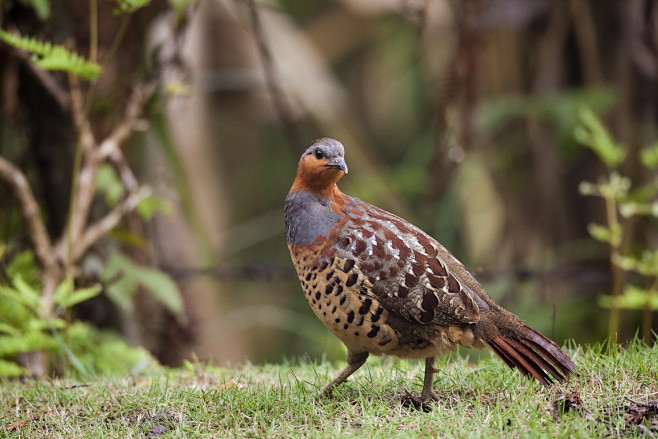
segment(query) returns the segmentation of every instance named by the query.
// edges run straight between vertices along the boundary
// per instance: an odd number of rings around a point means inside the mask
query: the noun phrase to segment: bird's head
[[[348,170],[344,157],[344,147],[339,141],[329,138],[321,138],[313,141],[305,151],[300,158],[294,183],[291,192],[298,190],[306,190],[321,195],[326,194],[332,191],[336,183]]]

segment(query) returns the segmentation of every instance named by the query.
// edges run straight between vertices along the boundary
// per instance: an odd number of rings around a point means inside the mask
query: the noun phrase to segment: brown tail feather
[[[498,356],[511,368],[517,368],[525,376],[531,375],[546,387],[556,380],[560,382],[565,380],[569,375],[575,371],[576,365],[556,344],[528,326],[524,325],[505,334],[496,335],[487,340],[487,343]]]

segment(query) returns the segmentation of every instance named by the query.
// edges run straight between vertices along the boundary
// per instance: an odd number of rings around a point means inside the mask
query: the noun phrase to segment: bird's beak
[[[325,165],[326,167],[339,169],[343,171],[346,175],[348,172],[348,168],[346,163],[343,157],[336,157],[331,160]]]

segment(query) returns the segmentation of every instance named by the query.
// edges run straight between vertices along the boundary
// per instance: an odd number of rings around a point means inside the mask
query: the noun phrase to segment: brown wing
[[[480,320],[480,313],[488,310],[487,304],[473,291],[455,276],[463,276],[467,272],[453,273],[449,267],[459,263],[443,246],[416,227],[394,215],[353,198],[344,207],[349,219],[339,234],[337,248],[339,257],[354,260],[357,270],[372,286],[371,290],[387,309],[407,319],[422,323],[455,324],[474,323]]]

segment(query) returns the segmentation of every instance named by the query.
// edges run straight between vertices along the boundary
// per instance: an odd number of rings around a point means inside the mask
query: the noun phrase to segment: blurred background
[[[640,305],[620,306],[619,340],[633,338],[643,323],[656,330],[651,303],[656,275],[626,268],[611,255],[640,255],[657,249],[656,213],[623,216],[619,206],[581,187],[584,180],[600,185],[618,174],[632,187],[656,187],[656,172],[642,160],[643,152],[657,143],[658,4],[651,0],[418,0],[254,1],[247,0],[151,1],[125,15],[117,12],[116,2],[101,0],[0,0],[0,28],[60,44],[86,56],[94,46],[104,70],[98,78],[84,85],[90,129],[102,139],[123,117],[131,92],[143,78],[156,77],[160,88],[122,149],[140,184],[151,188],[163,207],[150,217],[133,212],[75,263],[75,285],[102,285],[102,293],[75,306],[66,316],[116,331],[170,365],[189,358],[214,359],[220,365],[272,361],[301,356],[343,358],[341,344],[317,321],[306,304],[286,247],[283,206],[301,152],[314,137],[330,136],[344,143],[350,172],[341,182],[341,190],[409,219],[444,244],[474,273],[495,300],[556,341],[596,342],[609,336],[610,294],[632,284],[644,291]],[[22,52],[0,42],[0,155],[22,169],[31,184],[51,239],[65,235],[76,163],[78,131],[68,107],[58,104],[41,76]],[[164,298],[140,286],[127,298],[110,289],[117,279],[103,273],[110,259],[118,253],[138,266],[154,268],[174,280],[183,303],[183,315]],[[0,282],[11,282],[7,270],[14,258],[31,247],[29,232],[11,183],[0,179]],[[602,133],[582,116],[588,108],[624,159],[608,163],[586,143]],[[89,218],[101,217],[113,204],[102,196],[113,183],[101,182]],[[618,230],[619,239],[592,236],[592,222]],[[65,73],[47,73],[66,91],[72,83]],[[655,203],[655,191],[641,201]]]

